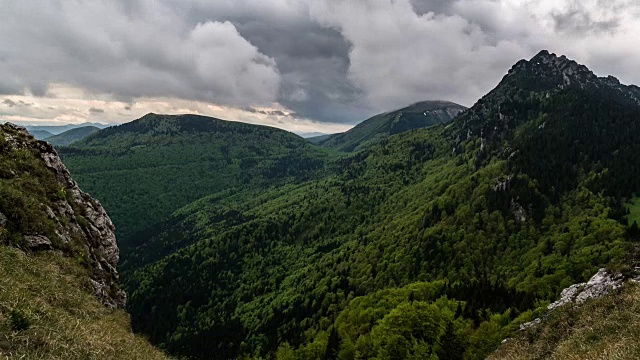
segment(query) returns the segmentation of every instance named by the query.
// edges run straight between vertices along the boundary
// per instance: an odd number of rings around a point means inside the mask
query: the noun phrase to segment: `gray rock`
[[[40,235],[25,235],[23,238],[25,247],[31,250],[37,250],[52,249],[52,243],[47,237]]]
[[[8,221],[8,218],[2,213],[0,213],[0,227],[5,227]]]
[[[36,140],[22,127],[11,124],[0,125],[0,134],[3,134],[9,145],[17,149],[33,151],[38,151],[45,166],[52,172],[60,186],[67,194],[66,198],[57,201],[50,207],[42,205],[42,217],[52,220],[56,225],[54,230],[55,236],[54,242],[44,236],[34,235],[24,235],[24,246],[32,250],[52,249],[65,251],[57,248],[52,244],[68,243],[72,241],[81,243],[87,251],[86,265],[91,268],[89,281],[94,289],[97,296],[106,307],[122,307],[127,299],[123,291],[119,289],[118,281],[119,277],[116,267],[119,260],[119,252],[115,236],[115,227],[102,206],[99,202],[80,190],[55,150],[49,143]]]
[[[556,308],[575,301],[575,299],[580,292],[587,283],[580,283],[578,284],[574,284],[567,288],[566,288],[561,292],[560,299],[552,303],[548,306],[548,310],[553,310]]]
[[[622,286],[624,279],[622,275],[614,275],[607,272],[606,269],[602,268],[588,281],[581,293],[576,296],[576,303],[581,303],[589,299],[599,298],[608,294]]]
[[[542,320],[540,318],[536,318],[536,319],[530,322],[524,323],[520,325],[520,331],[524,331],[528,329],[536,326],[540,324]]]

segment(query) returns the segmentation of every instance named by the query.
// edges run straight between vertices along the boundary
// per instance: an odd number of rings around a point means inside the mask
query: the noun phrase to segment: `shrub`
[[[25,331],[29,329],[31,325],[30,321],[27,317],[22,311],[17,309],[13,309],[10,314],[10,321],[12,330],[16,332]]]

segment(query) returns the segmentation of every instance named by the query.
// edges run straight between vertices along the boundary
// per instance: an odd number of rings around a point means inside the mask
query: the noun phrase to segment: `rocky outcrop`
[[[554,310],[554,309],[569,303],[576,303],[580,304],[589,299],[602,297],[621,287],[624,279],[621,275],[613,275],[607,272],[606,269],[602,268],[586,283],[581,283],[572,285],[562,291],[560,299],[548,306],[548,310]]]
[[[15,149],[29,150],[32,154],[38,154],[46,168],[50,170],[60,187],[60,195],[57,200],[47,204],[41,204],[43,218],[47,218],[55,224],[54,232],[47,237],[43,234],[22,234],[21,247],[29,251],[54,250],[67,252],[72,248],[82,253],[83,261],[90,271],[90,278],[88,282],[101,302],[107,307],[119,307],[125,304],[126,294],[119,288],[116,267],[119,260],[119,251],[114,233],[115,227],[100,203],[81,191],[53,147],[46,142],[36,140],[22,127],[8,123],[0,126],[0,134],[9,145]],[[0,224],[7,224],[7,216],[1,215]]]
[[[24,244],[28,249],[33,250],[48,250],[52,249],[52,243],[47,237],[40,235],[25,235],[23,238]]]
[[[606,269],[602,268],[587,282],[583,283],[574,284],[566,288],[561,292],[560,299],[552,303],[548,306],[548,310],[552,311],[562,306],[569,304],[580,304],[589,299],[594,299],[602,297],[609,294],[615,290],[619,289],[623,284],[625,279],[622,275],[609,273]],[[538,318],[530,322],[525,323],[520,326],[520,330],[523,331],[528,329],[541,323],[542,319]]]

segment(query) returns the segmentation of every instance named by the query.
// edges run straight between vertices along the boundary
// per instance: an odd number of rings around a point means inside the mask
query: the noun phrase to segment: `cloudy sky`
[[[368,116],[423,100],[449,100],[468,106],[496,85],[511,66],[520,59],[533,57],[541,48],[566,55],[591,68],[597,75],[616,75],[623,83],[640,83],[640,0],[193,0],[0,0],[0,119],[26,123],[78,123],[88,121],[119,124],[149,113],[196,113],[228,119],[275,126],[298,132],[341,132]]]

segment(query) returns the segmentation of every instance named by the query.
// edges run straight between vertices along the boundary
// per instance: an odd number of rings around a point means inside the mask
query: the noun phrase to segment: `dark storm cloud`
[[[263,11],[262,7],[251,1],[236,1],[233,5],[204,2],[195,2],[186,12],[189,23],[193,24],[210,19],[221,21],[226,20],[234,24],[240,34],[263,53],[275,60],[281,77],[281,85],[278,102],[291,109],[299,116],[327,122],[353,123],[361,119],[371,111],[363,107],[361,99],[362,93],[348,78],[350,44],[345,39],[340,32],[335,29],[324,27],[309,18],[306,5],[290,5],[286,2],[275,1],[271,11]]]
[[[431,12],[438,14],[451,14],[452,5],[455,1],[447,0],[411,0],[411,4],[414,10],[418,15],[422,15]]]
[[[92,107],[92,108],[89,109],[89,112],[95,114],[100,114],[105,112],[104,109]]]
[[[559,12],[551,14],[555,23],[556,30],[560,32],[569,32],[579,34],[606,32],[614,32],[620,25],[620,18],[615,18],[603,21],[598,21],[593,19],[591,14],[583,9],[574,9],[564,12]]]

